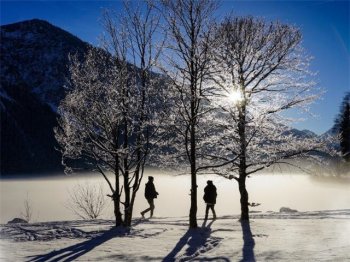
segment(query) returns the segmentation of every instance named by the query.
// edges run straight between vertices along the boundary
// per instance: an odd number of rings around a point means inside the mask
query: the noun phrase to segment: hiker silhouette
[[[153,217],[154,207],[155,209],[154,202],[154,198],[157,198],[158,192],[157,192],[153,183],[154,179],[153,176],[149,176],[148,179],[148,181],[145,186],[145,197],[147,200],[150,206],[150,207],[141,212],[142,217],[144,217],[144,214],[150,211],[150,217]]]
[[[216,219],[216,215],[214,207],[216,203],[217,191],[217,190],[215,186],[211,180],[209,180],[207,181],[207,185],[204,189],[204,196],[203,198],[206,204],[206,208],[205,219],[206,221],[208,219],[208,215],[209,209],[211,209],[213,214],[213,219]]]

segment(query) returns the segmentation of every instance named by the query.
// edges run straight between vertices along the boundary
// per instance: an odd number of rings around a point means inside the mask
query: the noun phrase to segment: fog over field
[[[250,176],[247,181],[250,202],[262,203],[257,207],[251,208],[251,211],[278,211],[282,206],[303,211],[345,209],[350,207],[350,177],[321,177],[297,174],[270,175],[264,174]],[[0,222],[5,223],[15,217],[19,217],[24,208],[24,201],[28,198],[32,207],[33,215],[33,221],[54,221],[78,219],[66,206],[69,199],[69,192],[78,184],[91,184],[102,185],[106,196],[110,193],[107,185],[101,174],[89,174],[77,174],[69,176],[62,175],[49,178],[15,179],[1,180],[1,217]],[[135,202],[134,217],[140,217],[140,212],[149,205],[144,197],[144,185],[147,181],[147,176],[151,175],[155,177],[154,183],[159,194],[155,202],[155,217],[175,217],[188,216],[190,205],[190,175],[178,175],[157,170],[147,170]],[[208,179],[213,180],[218,192],[216,211],[218,216],[233,215],[238,215],[240,212],[239,195],[237,182],[233,180],[228,180],[219,176],[207,175],[198,176],[198,217],[204,217],[205,205],[202,199],[204,188]],[[113,206],[110,198],[106,197],[108,203],[101,218],[113,219]]]

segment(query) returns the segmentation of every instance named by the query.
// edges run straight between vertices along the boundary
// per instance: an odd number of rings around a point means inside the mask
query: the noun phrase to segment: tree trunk
[[[196,228],[198,227],[197,222],[197,192],[196,177],[196,173],[192,173],[191,171],[191,203],[189,220],[190,224],[189,227],[192,228]]]
[[[124,190],[125,194],[124,211],[124,225],[128,227],[131,225],[131,221],[130,204],[130,195],[129,178],[129,173],[126,169],[124,176]]]
[[[115,226],[117,227],[122,225],[123,224],[122,217],[120,210],[120,201],[119,197],[115,197],[114,199],[113,197],[114,207],[115,222]],[[117,194],[118,196],[118,193]]]
[[[129,199],[128,215],[125,220],[125,224],[128,226],[131,226],[133,211],[134,204],[136,197],[136,195],[140,185],[142,176],[140,180],[140,171],[141,167],[144,168],[144,161],[142,164],[142,157],[146,157],[142,155],[142,153],[145,146],[144,145],[145,141],[142,141],[142,136],[143,132],[142,128],[145,120],[145,107],[146,99],[147,77],[147,73],[145,69],[145,63],[144,52],[142,52],[141,57],[141,64],[140,68],[141,72],[141,76],[142,96],[140,108],[140,116],[138,125],[135,129],[135,133],[137,134],[136,141],[137,151],[136,156],[137,154],[137,164],[134,173],[134,182],[132,187],[132,191],[131,195],[129,189]]]
[[[130,227],[131,226],[132,216],[132,210],[133,206],[130,202],[129,204],[126,211],[125,212],[125,217],[124,224],[126,227]]]
[[[137,192],[139,188],[140,183],[137,181],[140,181],[140,167],[137,167],[135,171],[135,180],[132,189],[131,197],[129,206],[128,215],[128,221],[124,222],[128,225],[126,226],[131,226],[132,219],[133,213],[134,202],[135,202]]]
[[[196,228],[198,227],[197,220],[197,216],[196,218],[197,212],[197,192],[196,179],[196,175],[191,175],[191,184],[192,182],[191,191],[191,202],[190,213],[189,217],[190,223],[189,227],[192,228]]]
[[[238,179],[240,195],[241,213],[241,221],[249,221],[248,195],[246,188],[246,183],[245,185],[247,175],[246,171],[247,167],[246,162],[246,149],[247,145],[246,140],[246,103],[245,96],[243,100],[239,106],[239,116],[238,129],[240,144],[239,170],[239,181]],[[243,75],[241,78],[241,91],[244,95],[244,86]]]
[[[127,152],[128,152],[129,142],[129,133],[128,118],[128,114],[127,114],[130,109],[129,106],[130,106],[124,99],[123,101],[124,108],[123,117],[124,126],[123,135],[123,149],[125,150],[125,154],[123,157],[123,163],[124,175],[123,173],[124,181],[124,191],[125,195],[124,206],[124,226],[130,226],[131,222],[131,219],[129,211],[130,205],[130,196],[129,175],[129,168],[128,164],[129,156]],[[126,87],[125,86],[123,91],[125,99],[127,99],[129,95]]]
[[[196,162],[195,157],[196,159],[195,153],[196,155],[195,148],[195,129],[194,124],[191,128],[191,143],[190,141],[191,147],[191,203],[189,219],[190,224],[189,227],[192,228],[196,228],[198,227],[197,222],[197,197],[196,168]]]
[[[118,157],[116,157],[116,161],[115,176],[115,191],[113,196],[114,208],[115,222],[115,226],[117,227],[123,224],[122,217],[122,215],[120,211],[120,204],[119,185],[119,176],[118,161]]]
[[[195,86],[196,82],[191,75],[191,82],[194,83],[191,87],[191,112],[190,135],[190,154],[191,176],[191,203],[189,219],[190,224],[189,227],[192,228],[196,228],[198,227],[197,222],[197,199],[196,166],[196,112],[196,93]]]
[[[112,199],[114,203],[114,207],[115,223],[116,227],[117,227],[123,224],[122,215],[120,211],[120,196],[119,192],[120,188],[119,173],[119,163],[120,159],[118,154],[115,154],[115,164],[114,168],[115,180],[115,190],[113,194]],[[118,148],[119,140],[119,135],[120,131],[117,125],[113,131],[113,137],[114,137],[113,141],[116,148]]]
[[[244,175],[242,177],[241,175],[238,182],[239,184],[240,197],[241,211],[241,216],[240,220],[243,221],[249,221],[249,211],[248,202],[249,204],[248,197],[248,193],[246,189],[246,183],[245,185],[246,178]]]
[[[144,168],[142,164],[142,172],[140,165],[138,165],[135,171],[135,180],[132,189],[131,199],[130,204],[130,224],[131,226],[131,222],[133,214],[133,209],[136,197],[136,195],[138,191],[143,175],[143,170]]]

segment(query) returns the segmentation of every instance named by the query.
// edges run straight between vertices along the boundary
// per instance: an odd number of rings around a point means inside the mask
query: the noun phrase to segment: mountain
[[[53,134],[53,128],[57,123],[57,106],[65,94],[64,85],[68,77],[68,54],[83,54],[87,49],[89,45],[71,34],[45,21],[35,19],[1,26],[0,62],[1,66],[0,77],[1,82],[0,93],[1,131],[1,175],[15,173],[37,173],[58,170],[62,170],[60,153],[54,148],[58,146]]]
[[[289,130],[285,132],[284,133],[284,134],[289,135],[293,135],[294,137],[301,138],[313,138],[317,137],[317,134],[309,130],[303,129],[305,130],[299,130],[294,128]]]
[[[336,131],[333,127],[327,131],[319,136],[322,138],[333,137],[337,136],[337,132]]]

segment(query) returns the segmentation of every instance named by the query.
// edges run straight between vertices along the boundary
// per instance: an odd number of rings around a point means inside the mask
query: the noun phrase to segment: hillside
[[[1,37],[0,51],[1,55],[1,70],[0,77],[1,81],[0,96],[1,128],[1,174],[22,173],[34,173],[61,170],[60,155],[56,149],[57,145],[53,135],[53,128],[56,124],[56,113],[59,102],[65,95],[64,86],[68,76],[68,54],[83,54],[89,45],[69,33],[44,21],[35,19],[27,21],[6,25],[0,27]]]

